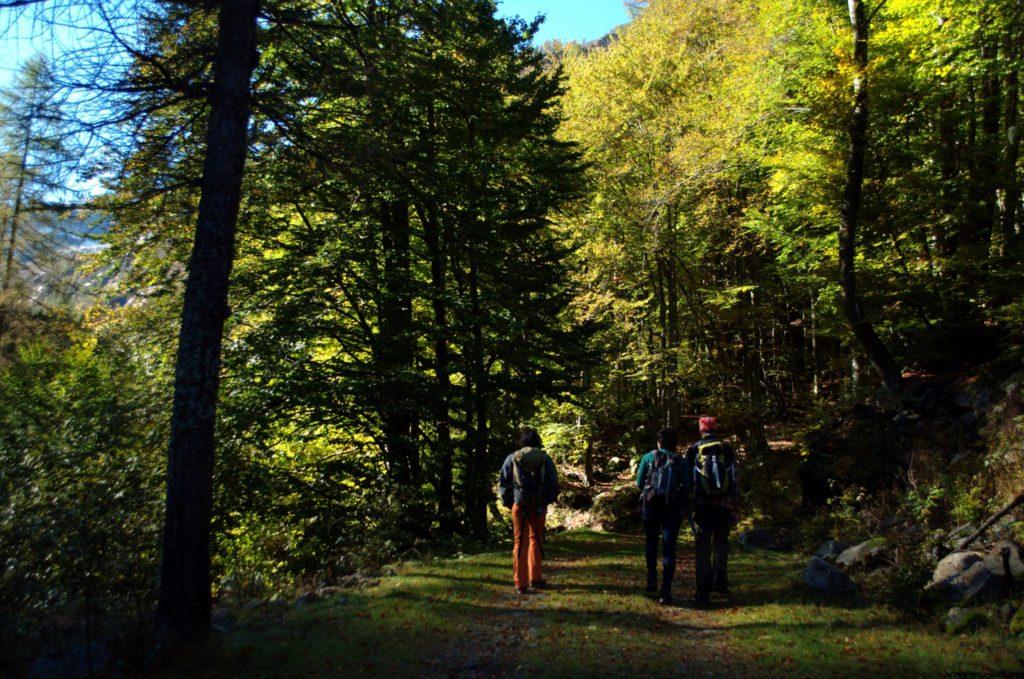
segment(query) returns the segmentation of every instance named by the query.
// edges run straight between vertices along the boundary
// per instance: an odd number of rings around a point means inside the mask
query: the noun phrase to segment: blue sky
[[[518,16],[529,20],[540,14],[546,15],[546,19],[536,39],[538,45],[550,39],[571,40],[591,40],[601,37],[614,27],[628,21],[628,14],[622,0],[499,0],[499,12],[506,16]],[[88,25],[89,21],[78,12],[68,9],[47,11],[47,17],[65,26],[54,33],[38,19],[37,12],[30,10],[0,11],[0,87],[8,82],[20,63],[39,52],[52,56],[81,45],[82,35],[66,27],[74,25]]]
[[[622,0],[500,0],[500,12],[507,16],[517,15],[526,19],[531,19],[541,13],[547,17],[536,40],[539,45],[550,39],[569,40],[592,40],[603,36],[612,28],[628,21],[628,14]]]

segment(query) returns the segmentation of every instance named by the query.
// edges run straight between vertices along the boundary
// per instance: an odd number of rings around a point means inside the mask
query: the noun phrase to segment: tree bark
[[[851,20],[855,36],[854,61],[856,73],[854,83],[854,103],[849,124],[849,145],[846,178],[840,215],[839,242],[839,282],[842,292],[843,310],[853,334],[864,350],[887,390],[894,393],[902,389],[902,373],[870,321],[864,317],[858,298],[855,267],[856,249],[856,236],[862,200],[869,112],[867,80],[869,24],[864,4],[861,0],[848,0]]]
[[[168,462],[168,479],[159,600],[157,614],[161,635],[170,643],[201,638],[209,632],[211,610],[210,548],[216,412],[223,330],[228,311],[228,292],[245,162],[248,148],[248,128],[251,112],[251,77],[258,60],[257,41],[258,0],[224,0],[219,4],[217,53],[215,58],[197,224],[189,266],[177,355]]]
[[[1017,167],[1020,155],[1019,106],[1019,70],[1016,65],[1020,56],[1020,48],[1018,41],[1021,37],[1019,29],[1014,26],[1007,37],[1006,58],[1008,63],[1013,64],[1005,78],[1005,87],[1004,128],[1007,136],[1001,181],[1003,185],[1001,205],[1001,254],[1005,257],[1010,257],[1017,249],[1018,235],[1016,229],[1019,202],[1021,195],[1017,172]]]
[[[424,229],[424,238],[430,255],[432,296],[434,345],[434,368],[437,393],[435,397],[435,411],[434,415],[438,458],[438,469],[436,488],[438,498],[439,526],[441,534],[445,536],[454,536],[456,523],[454,509],[453,470],[453,455],[449,401],[451,390],[449,336],[450,331],[447,314],[447,299],[446,278],[447,272],[443,226],[433,206],[429,206],[420,213]]]
[[[398,489],[408,489],[417,484],[421,478],[418,450],[413,434],[417,420],[411,406],[413,398],[410,392],[409,374],[413,368],[414,346],[413,329],[409,207],[405,201],[389,201],[381,206],[381,219],[384,262],[379,312],[380,326],[376,344],[376,361],[382,377],[379,406],[380,415],[383,426],[384,451],[392,481]]]

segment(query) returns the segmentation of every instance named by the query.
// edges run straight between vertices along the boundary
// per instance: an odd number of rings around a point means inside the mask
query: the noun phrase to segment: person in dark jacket
[[[636,483],[641,492],[641,511],[645,535],[645,552],[647,575],[647,593],[658,593],[657,564],[658,542],[662,544],[662,578],[659,601],[667,606],[672,604],[671,588],[676,564],[676,546],[684,515],[688,513],[688,501],[691,477],[685,458],[677,453],[678,435],[674,428],[665,428],[658,434],[656,449],[645,454],[638,465]]]
[[[516,591],[520,594],[527,594],[529,584],[540,590],[546,586],[542,571],[542,543],[544,536],[547,506],[556,500],[559,492],[557,472],[553,461],[542,448],[541,437],[533,428],[524,428],[521,432],[518,450],[507,457],[502,466],[499,478],[499,493],[504,506],[511,509],[513,528],[513,578]]]
[[[689,447],[685,458],[693,471],[695,555],[696,559],[696,606],[708,607],[712,591],[726,596],[730,595],[727,570],[729,550],[729,533],[736,520],[739,499],[738,478],[735,454],[731,446],[718,438],[717,418],[702,415],[699,420],[700,440]]]

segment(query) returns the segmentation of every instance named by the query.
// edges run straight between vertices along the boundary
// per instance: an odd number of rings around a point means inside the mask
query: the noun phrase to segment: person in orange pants
[[[499,478],[499,494],[504,505],[511,509],[513,525],[513,578],[516,591],[520,594],[528,594],[528,585],[540,590],[547,586],[542,573],[543,543],[547,506],[557,499],[558,489],[557,471],[552,460],[543,449],[539,434],[533,428],[523,428],[520,437],[520,449],[508,456],[502,466]]]

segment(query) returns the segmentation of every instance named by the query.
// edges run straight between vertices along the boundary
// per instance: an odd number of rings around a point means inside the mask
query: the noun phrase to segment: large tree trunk
[[[453,471],[453,455],[449,401],[451,390],[449,336],[450,331],[447,314],[447,303],[445,237],[434,206],[429,206],[420,213],[424,229],[424,238],[430,255],[434,336],[434,368],[437,393],[435,397],[435,444],[438,460],[438,471],[435,483],[438,500],[439,526],[442,536],[453,536],[456,524],[454,510]]]
[[[839,283],[842,290],[843,310],[851,329],[888,391],[897,393],[902,387],[901,372],[888,350],[877,334],[872,323],[864,317],[858,299],[855,268],[856,236],[862,199],[868,124],[868,99],[867,78],[869,30],[867,14],[862,0],[849,0],[850,16],[855,36],[854,61],[856,72],[854,83],[854,104],[849,124],[849,145],[846,181],[840,215],[839,244]]]
[[[379,405],[380,415],[383,425],[384,451],[392,481],[398,490],[407,490],[418,484],[420,477],[418,448],[414,436],[416,417],[411,406],[413,399],[409,377],[412,370],[415,346],[413,332],[409,207],[405,201],[391,201],[381,206],[381,218],[384,255],[383,280],[379,312],[380,330],[377,340],[377,363],[383,377]]]
[[[210,548],[216,412],[223,330],[228,313],[228,288],[235,247],[235,236],[248,143],[248,130],[251,108],[251,77],[258,60],[257,43],[258,0],[223,0],[219,5],[217,54],[215,59],[198,216],[185,293],[177,357],[168,462],[168,479],[159,600],[157,614],[162,635],[172,642],[204,637],[209,631],[211,598]]]

